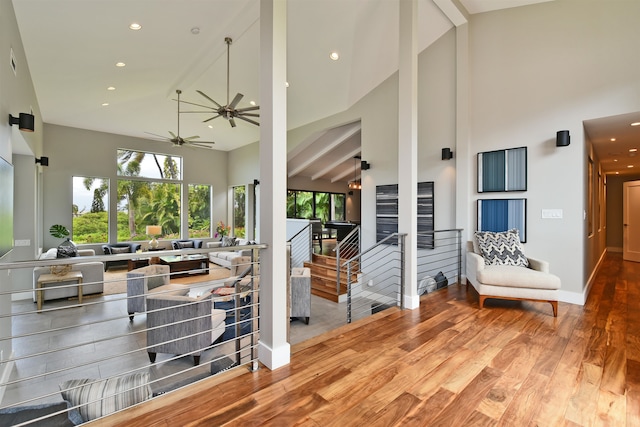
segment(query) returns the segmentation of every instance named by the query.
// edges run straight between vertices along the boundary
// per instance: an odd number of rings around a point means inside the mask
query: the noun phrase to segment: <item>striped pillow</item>
[[[517,229],[512,229],[504,232],[476,231],[475,235],[480,253],[483,257],[487,265],[510,265],[528,267],[528,260],[525,255],[520,242],[519,233]]]
[[[152,397],[152,393],[149,383],[149,373],[147,372],[100,380],[90,379],[79,379],[64,381],[59,387],[64,400],[69,401],[73,407],[76,407],[85,421],[96,419],[144,401]]]

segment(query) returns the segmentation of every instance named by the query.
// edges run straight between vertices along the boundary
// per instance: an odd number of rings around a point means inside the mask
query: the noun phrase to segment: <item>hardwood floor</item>
[[[107,417],[99,424],[121,426],[218,426],[222,425],[327,426],[380,426],[403,425],[428,426],[640,426],[640,264],[622,261],[620,254],[611,254],[602,264],[585,307],[560,303],[558,318],[552,317],[550,304],[489,300],[483,310],[478,310],[478,297],[472,289],[457,285],[424,296],[419,309],[402,311],[392,308],[360,321],[294,346],[290,365],[271,371],[263,367],[253,374],[243,367]]]

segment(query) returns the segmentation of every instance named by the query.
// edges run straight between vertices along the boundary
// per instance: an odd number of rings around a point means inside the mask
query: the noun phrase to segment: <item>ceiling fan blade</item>
[[[237,109],[235,110],[238,112],[243,112],[257,110],[261,107],[257,106],[250,106],[252,107],[248,107]]]
[[[217,118],[221,116],[222,115],[218,114],[210,118],[203,121],[203,123],[205,123]]]
[[[185,103],[191,105],[197,106],[215,111],[217,109],[211,106],[200,104],[192,102],[180,100],[179,102],[181,103]],[[180,111],[181,115],[183,113],[189,112],[187,111]],[[177,99],[174,99],[172,100],[177,101]],[[199,111],[200,113],[201,112],[203,111]],[[194,111],[197,112],[198,112],[198,111]]]
[[[223,107],[214,100],[207,95],[201,91],[200,90],[196,90],[196,92],[197,92],[204,97],[210,101],[218,107],[216,108],[220,108]]]
[[[242,116],[237,116],[237,118],[248,122],[258,126],[260,125],[259,123],[253,120],[246,118]]]
[[[172,131],[168,131],[170,135],[171,135],[173,139],[177,139],[178,138]]]
[[[236,116],[239,117],[247,117],[245,116],[252,117],[260,117],[260,115],[256,113],[237,113]]]
[[[233,100],[231,102],[228,107],[232,108],[230,109],[235,109],[236,106],[240,101],[243,97],[244,95],[240,93],[237,93]]]
[[[165,136],[160,135],[148,132],[143,132],[149,135],[156,136],[154,137],[161,138],[162,140],[166,140],[170,139]]]
[[[194,142],[189,144],[189,145],[199,147],[210,149],[213,148],[209,145],[202,145],[205,144],[214,144],[214,142],[210,142],[204,141],[202,142]]]
[[[185,141],[192,141],[192,140],[200,138],[200,136],[189,136],[191,137],[186,137],[182,139]]]
[[[236,125],[235,121],[233,117],[232,116],[229,120],[229,122],[231,126],[232,127],[236,127]]]

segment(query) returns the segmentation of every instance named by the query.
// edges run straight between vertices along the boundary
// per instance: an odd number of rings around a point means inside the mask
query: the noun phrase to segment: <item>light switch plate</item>
[[[562,219],[563,217],[563,210],[561,209],[542,209],[541,214],[541,218],[546,219]]]

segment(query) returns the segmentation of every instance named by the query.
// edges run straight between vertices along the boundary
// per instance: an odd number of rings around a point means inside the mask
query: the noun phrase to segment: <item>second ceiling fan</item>
[[[229,101],[229,79],[230,77],[229,52],[232,41],[231,37],[226,37],[225,42],[227,46],[227,100],[226,105],[222,105],[200,90],[195,91],[214,104],[215,107],[184,101],[183,102],[208,109],[210,111],[186,111],[183,113],[204,113],[215,112],[214,116],[203,121],[208,122],[219,117],[227,119],[232,127],[236,127],[235,119],[239,119],[250,123],[259,126],[259,122],[248,117],[259,117],[259,113],[250,113],[259,109],[259,106],[253,106],[242,108],[236,108],[244,95],[241,93],[237,93],[233,100]]]

